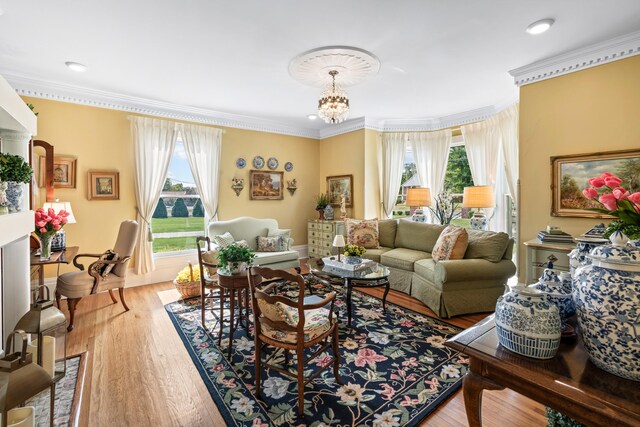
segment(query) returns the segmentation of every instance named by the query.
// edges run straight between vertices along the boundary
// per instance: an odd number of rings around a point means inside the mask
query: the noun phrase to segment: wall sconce
[[[244,180],[242,179],[236,178],[232,178],[232,184],[231,188],[235,191],[237,197],[238,196],[239,196],[244,187]]]
[[[290,193],[292,197],[297,189],[297,182],[295,178],[292,180],[288,180],[287,183],[287,189]]]

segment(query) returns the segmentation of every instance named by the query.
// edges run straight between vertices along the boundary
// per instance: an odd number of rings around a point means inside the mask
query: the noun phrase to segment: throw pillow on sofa
[[[463,259],[468,243],[468,234],[465,228],[452,225],[448,225],[441,233],[436,242],[432,252],[432,258],[436,261]]]
[[[217,246],[220,248],[226,248],[231,245],[235,243],[235,240],[233,236],[228,232],[223,233],[225,234],[220,235],[216,235],[211,238],[211,239],[215,244]]]
[[[364,220],[346,219],[345,223],[347,234],[347,244],[354,244],[369,249],[374,249],[379,247],[379,240],[378,221],[377,219],[369,220]]]
[[[283,239],[284,250],[288,251],[292,249],[289,246],[289,240],[291,236],[291,230],[289,229],[270,229],[272,228],[268,229],[267,237],[274,237],[281,236]]]
[[[282,236],[271,237],[267,237],[257,236],[257,252],[278,252],[283,251],[284,246],[283,242],[284,240]]]

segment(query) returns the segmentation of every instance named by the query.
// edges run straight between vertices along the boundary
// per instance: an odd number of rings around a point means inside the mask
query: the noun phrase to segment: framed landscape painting
[[[90,170],[88,173],[88,200],[119,200],[119,171],[97,170]]]
[[[54,188],[76,188],[76,164],[77,160],[75,157],[65,156],[60,156],[56,155],[54,158],[53,176]],[[46,162],[46,156],[40,156],[39,159],[38,183],[39,187],[45,187]]]
[[[343,175],[339,176],[331,176],[327,177],[327,191],[331,205],[339,206],[341,201],[341,196],[344,195],[346,204],[345,205],[346,208],[351,208],[353,205],[353,175]]]
[[[250,200],[283,200],[283,172],[254,170],[250,170]]]
[[[622,186],[631,193],[640,191],[640,150],[624,150],[598,153],[551,157],[552,175],[552,210],[551,215],[556,216],[572,217],[611,218],[611,216],[587,210],[589,208],[603,208],[599,203],[585,198],[582,194],[583,190],[588,187],[588,179],[599,176],[604,172],[612,173],[622,179]]]

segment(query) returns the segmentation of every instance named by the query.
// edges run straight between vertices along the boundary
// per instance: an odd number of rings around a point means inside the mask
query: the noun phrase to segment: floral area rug
[[[175,301],[165,307],[211,395],[227,424],[234,426],[369,426],[384,427],[416,425],[458,388],[468,368],[468,358],[443,345],[444,341],[462,330],[446,323],[387,302],[387,313],[383,313],[382,300],[354,290],[352,295],[353,317],[351,329],[346,326],[346,305],[342,299],[342,287],[335,284],[335,289],[309,276],[316,295],[322,295],[332,290],[339,291],[336,307],[340,314],[340,373],[344,385],[336,384],[330,367],[305,387],[305,417],[297,417],[297,382],[273,370],[264,369],[261,397],[254,396],[254,342],[241,327],[233,336],[232,360],[227,360],[228,328],[223,333],[221,349],[217,344],[217,320],[207,309],[207,326],[215,332],[207,333],[200,323],[200,298]],[[315,359],[306,366],[305,377],[320,366],[329,363],[331,356],[330,350]],[[280,351],[270,362],[285,365],[282,351],[267,347],[262,360],[276,351]],[[292,297],[298,293],[290,288],[280,287]],[[289,370],[295,373],[295,357],[291,357]]]

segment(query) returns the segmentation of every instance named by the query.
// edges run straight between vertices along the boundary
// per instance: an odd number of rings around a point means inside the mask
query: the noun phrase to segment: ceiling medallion
[[[340,123],[348,117],[349,111],[349,99],[342,87],[356,84],[368,77],[377,74],[380,68],[380,62],[376,56],[371,53],[359,48],[344,46],[329,46],[310,50],[299,55],[289,63],[289,73],[295,79],[304,84],[321,87],[326,86],[325,90],[318,101],[318,114],[326,123]],[[336,83],[336,75],[339,80],[340,85]]]

